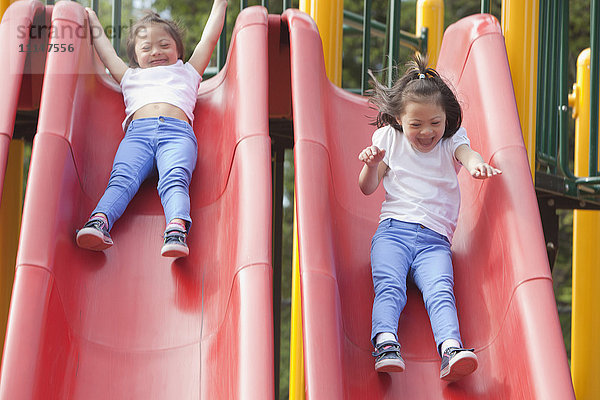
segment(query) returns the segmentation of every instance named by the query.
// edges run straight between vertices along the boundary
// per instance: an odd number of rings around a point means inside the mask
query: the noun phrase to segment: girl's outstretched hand
[[[484,179],[489,178],[496,175],[502,174],[502,171],[489,165],[484,162],[474,165],[469,171],[472,177],[479,179]]]
[[[376,146],[372,145],[362,150],[358,157],[360,161],[364,162],[368,167],[376,166],[382,161],[385,155],[385,149],[380,149]]]

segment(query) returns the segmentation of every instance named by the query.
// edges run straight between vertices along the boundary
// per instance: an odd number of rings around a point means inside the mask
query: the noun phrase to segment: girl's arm
[[[211,56],[220,36],[223,27],[227,4],[227,0],[214,0],[213,6],[200,41],[197,45],[189,61],[189,62],[198,72],[201,76],[203,74],[210,61]]]
[[[86,8],[91,29],[93,43],[98,55],[105,66],[116,81],[119,84],[128,67],[125,63],[117,54],[109,40],[106,36],[103,28],[95,12],[90,8]]]
[[[485,162],[479,153],[473,150],[466,144],[462,144],[456,149],[455,154],[456,159],[466,168],[473,177],[480,179],[485,179],[502,173],[502,171],[491,166]]]
[[[372,194],[377,188],[388,167],[383,160],[386,151],[375,146],[369,146],[362,151],[359,155],[359,160],[365,163],[359,175],[359,186],[362,192],[366,195]]]

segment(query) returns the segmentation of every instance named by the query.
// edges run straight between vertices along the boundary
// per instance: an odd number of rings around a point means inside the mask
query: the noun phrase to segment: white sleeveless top
[[[126,117],[122,125],[125,130],[132,115],[139,109],[147,104],[163,102],[171,104],[181,109],[186,115],[192,125],[194,117],[193,112],[195,107],[201,76],[189,62],[184,64],[180,59],[175,64],[164,66],[159,66],[147,68],[128,68],[122,78],[120,84],[126,109]]]

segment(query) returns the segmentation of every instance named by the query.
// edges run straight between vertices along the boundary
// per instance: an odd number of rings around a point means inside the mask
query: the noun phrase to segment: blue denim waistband
[[[147,126],[151,124],[161,123],[166,123],[182,127],[186,127],[192,128],[190,124],[187,121],[181,120],[177,118],[165,116],[159,116],[157,117],[151,117],[135,119],[130,122],[128,129],[134,124],[137,125]]]
[[[389,218],[381,221],[379,225],[383,225],[389,227],[391,226],[412,231],[424,230],[431,234],[435,235],[448,241],[448,238],[444,235],[437,232],[419,223],[401,221],[393,218]]]

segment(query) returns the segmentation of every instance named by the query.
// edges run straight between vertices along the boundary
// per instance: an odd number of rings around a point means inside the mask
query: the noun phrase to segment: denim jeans
[[[109,182],[106,190],[92,214],[103,213],[107,216],[110,230],[114,223],[123,213],[142,183],[156,167],[159,176],[158,189],[167,223],[177,217],[187,222],[188,228],[191,224],[189,186],[197,158],[197,141],[192,128],[187,122],[174,118],[162,117],[136,119],[131,122],[115,156]]]
[[[412,278],[423,295],[424,303],[429,316],[436,344],[439,352],[440,346],[446,339],[456,339],[461,343],[453,286],[453,271],[450,244],[446,237],[417,223],[409,223],[391,219],[387,219],[381,222],[372,240],[371,251],[372,274],[375,294],[372,317],[372,341],[374,345],[377,334],[387,331],[397,336],[398,320],[407,300],[406,282],[408,277]]]

